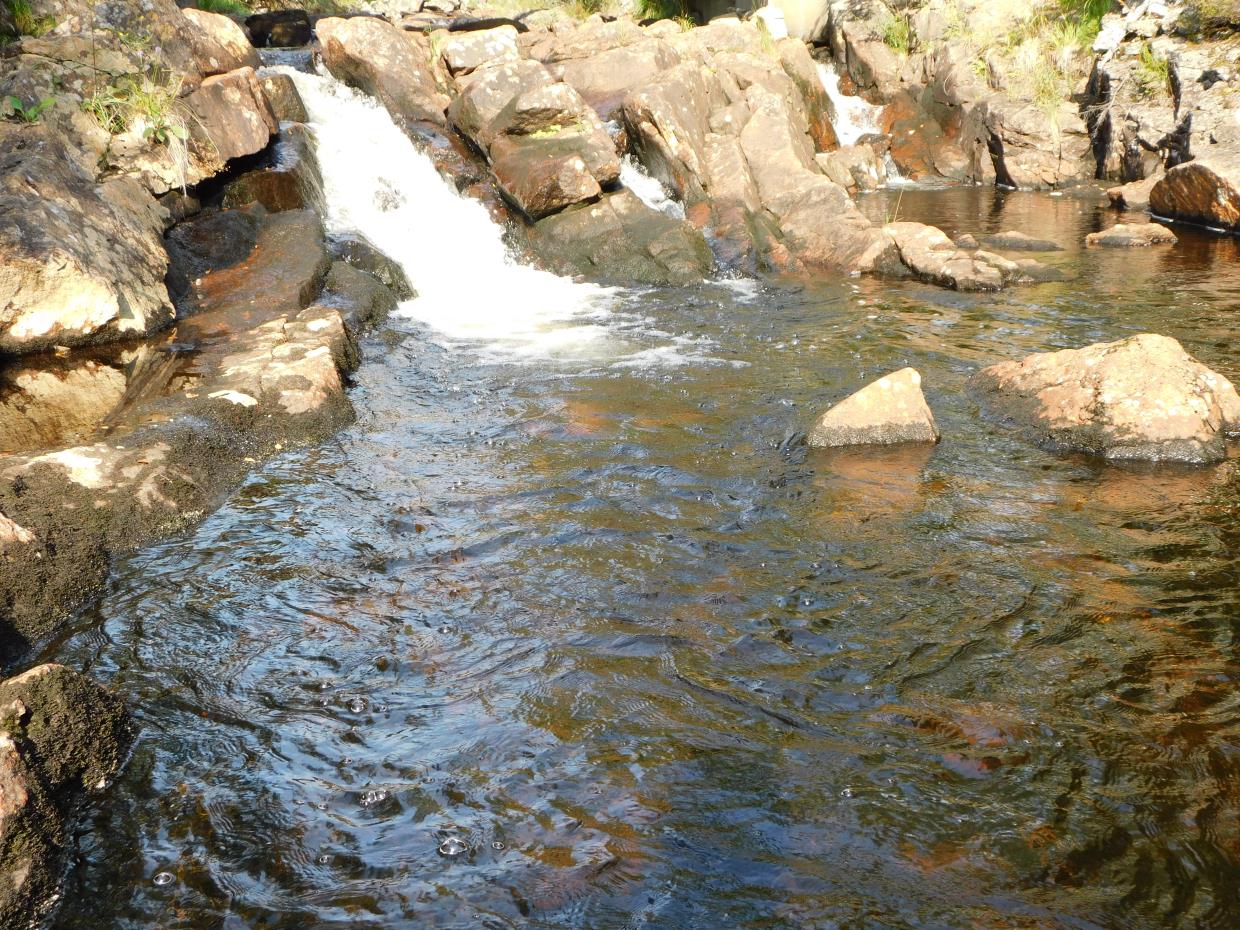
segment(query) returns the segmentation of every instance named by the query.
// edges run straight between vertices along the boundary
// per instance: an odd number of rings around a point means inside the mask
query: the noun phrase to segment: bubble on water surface
[[[332,856],[329,854],[323,854],[318,857],[318,863],[324,865],[330,864],[332,860]]]
[[[446,838],[442,841],[437,850],[440,855],[446,858],[457,858],[471,851],[469,845],[459,838],[454,836]]]
[[[363,807],[368,807],[386,800],[389,796],[387,791],[383,790],[371,790],[364,793],[360,802]]]
[[[491,845],[491,849],[498,851],[504,850],[506,847],[504,843],[500,841],[494,841]]]
[[[365,711],[368,705],[366,699],[359,697],[355,697],[350,701],[348,706],[351,711],[355,713],[361,713]]]
[[[162,871],[154,874],[152,881],[157,886],[165,886],[171,884],[175,879],[174,875],[170,872],[166,871]]]

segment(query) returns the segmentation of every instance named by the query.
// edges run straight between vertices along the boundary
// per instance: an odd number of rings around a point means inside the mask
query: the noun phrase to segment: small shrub
[[[101,126],[112,134],[122,134],[141,122],[144,138],[158,144],[168,144],[173,140],[185,140],[188,136],[187,125],[175,106],[179,95],[179,83],[161,82],[147,75],[123,75],[110,83],[97,87],[93,93],[83,101],[82,108],[94,117]]]
[[[892,17],[884,24],[882,37],[885,44],[896,52],[906,55],[912,50],[912,31],[908,19],[901,17]]]
[[[43,112],[55,103],[54,98],[46,98],[35,104],[27,105],[18,97],[9,94],[1,101],[3,105],[0,112],[9,118],[30,124],[38,122]]]
[[[639,19],[645,19],[660,20],[665,19],[680,20],[689,14],[682,0],[639,0],[637,7],[637,14]]]

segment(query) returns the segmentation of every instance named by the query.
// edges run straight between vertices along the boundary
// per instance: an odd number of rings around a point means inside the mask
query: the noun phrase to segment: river
[[[1111,222],[1096,198],[996,191],[903,189],[861,197],[872,218],[922,219],[955,234],[1016,228],[1068,247],[1044,257],[1072,280],[974,296],[893,281],[715,282],[685,289],[606,290],[517,267],[480,209],[450,197],[410,154],[361,156],[348,139],[383,112],[322,78],[297,78],[318,129],[334,230],[357,224],[404,264],[423,295],[368,338],[352,395],[359,420],[330,443],[271,460],[194,532],[118,561],[105,597],[44,655],[96,675],[132,700],[143,733],[128,769],[84,828],[56,930],[354,930],[358,928],[826,928],[998,930],[1240,927],[1240,576],[1235,558],[1240,487],[1232,462],[1200,469],[1121,466],[1043,451],[979,418],[963,387],[970,373],[995,360],[1153,331],[1175,336],[1202,361],[1236,380],[1240,364],[1229,318],[1240,306],[1239,244],[1185,230],[1179,246],[1151,251],[1084,250],[1083,235]],[[940,445],[817,453],[798,441],[820,410],[877,376],[913,364],[944,436]]]

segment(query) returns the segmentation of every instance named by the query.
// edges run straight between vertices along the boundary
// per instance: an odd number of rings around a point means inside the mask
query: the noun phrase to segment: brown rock
[[[1162,177],[1161,173],[1151,177],[1110,188],[1105,192],[1112,206],[1118,209],[1139,212],[1144,212],[1148,210],[1150,205],[1150,194],[1154,186]]]
[[[1206,463],[1225,458],[1224,436],[1240,429],[1240,397],[1227,379],[1189,356],[1175,339],[1155,334],[1141,334],[1117,342],[1096,344],[1080,349],[1034,354],[1021,361],[1004,362],[980,371],[970,383],[988,414],[1053,448],[1091,453],[1109,458]]]
[[[902,262],[915,276],[930,283],[963,291],[982,291],[997,290],[1021,278],[1019,266],[997,255],[980,249],[971,251],[959,248],[941,229],[918,223],[898,222],[883,227],[883,233],[889,236],[895,244]]]
[[[258,69],[261,65],[258,54],[241,27],[226,16],[193,8],[181,10],[192,26],[190,33],[193,52],[203,75],[221,74],[244,67]]]
[[[1062,251],[1063,247],[1052,241],[1048,240],[1037,239],[1017,230],[1010,230],[982,237],[981,243],[990,248],[1009,251]]]
[[[253,203],[259,203],[269,212],[309,208],[322,213],[326,211],[321,175],[310,131],[303,124],[292,124],[282,131],[276,144],[274,166],[245,173],[225,187],[221,203],[224,208],[231,209]]]
[[[532,219],[536,220],[576,203],[597,198],[601,193],[601,187],[583,156],[582,135],[569,138],[500,137],[492,146],[492,169],[503,191]]]
[[[477,70],[458,82],[460,91],[448,109],[448,116],[453,126],[485,153],[495,138],[507,129],[511,106],[520,96],[552,84],[553,80],[545,67],[538,62],[519,60]]]
[[[450,34],[442,46],[441,55],[450,72],[457,75],[470,72],[484,65],[494,65],[517,60],[519,55],[516,43],[517,30],[512,26],[501,26],[496,28],[455,34]]]
[[[228,161],[262,151],[268,144],[272,135],[278,131],[279,125],[253,69],[246,67],[231,72],[206,78],[198,89],[184,99],[195,118],[189,121],[190,153],[199,177],[208,177],[223,170]]]
[[[276,10],[247,16],[245,26],[254,45],[260,47],[295,47],[307,45],[313,42],[314,37],[310,20],[305,10]]]
[[[875,381],[831,407],[816,422],[806,438],[810,446],[825,447],[871,444],[893,444],[909,442],[938,442],[939,434],[933,415],[922,394],[920,373],[910,367],[889,374]]]
[[[324,63],[335,77],[376,97],[399,122],[423,121],[441,125],[445,123],[444,113],[450,101],[437,82],[431,65],[429,44],[423,35],[405,32],[383,20],[370,17],[354,17],[349,19],[331,18],[320,20],[316,28],[322,46]]]
[[[279,122],[287,121],[305,123],[309,118],[303,102],[291,77],[277,73],[261,76],[260,81],[264,94],[273,113]]]
[[[1090,246],[1113,247],[1146,247],[1157,244],[1173,244],[1178,241],[1174,233],[1159,224],[1146,222],[1131,224],[1117,224],[1109,229],[1087,235],[1086,244]]]
[[[1212,156],[1173,167],[1151,189],[1149,199],[1151,211],[1158,216],[1198,223],[1228,231],[1240,230],[1240,156]]]

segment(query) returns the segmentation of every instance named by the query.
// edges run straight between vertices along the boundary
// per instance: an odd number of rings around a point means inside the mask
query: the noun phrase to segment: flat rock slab
[[[887,375],[875,381],[831,407],[816,422],[807,436],[808,445],[819,447],[831,447],[874,444],[885,445],[912,442],[937,442],[940,436],[935,420],[922,392],[920,372],[908,367]]]
[[[1117,224],[1109,229],[1087,235],[1085,243],[1089,246],[1116,248],[1147,247],[1158,244],[1175,244],[1179,239],[1168,228],[1155,223],[1138,223],[1136,224]]]
[[[453,75],[467,73],[481,66],[516,60],[519,56],[516,42],[517,30],[512,26],[506,25],[490,29],[453,34],[442,44],[441,55],[445,64]]]
[[[1058,450],[1083,452],[1113,459],[1204,463],[1222,460],[1226,454],[1224,438],[1240,429],[1240,397],[1229,380],[1189,356],[1175,339],[1155,334],[1142,334],[1116,342],[1095,344],[1084,348],[1033,354],[1022,360],[1004,362],[979,371],[969,383],[987,415],[1021,431],[1030,438]]]
[[[1049,240],[1037,239],[1019,231],[1007,231],[983,237],[980,243],[990,248],[1009,251],[1063,251],[1063,246]]]

